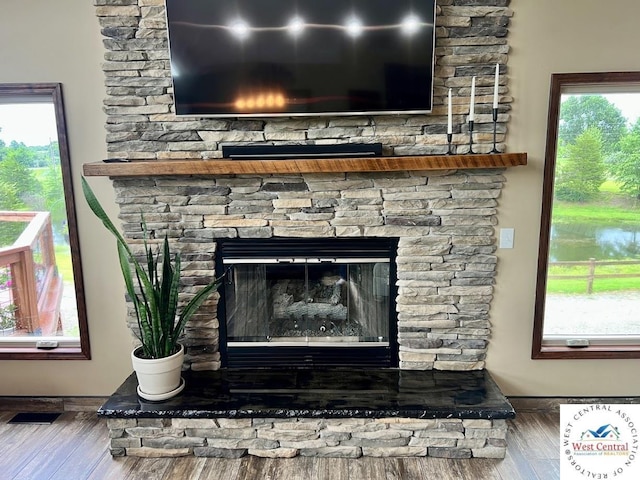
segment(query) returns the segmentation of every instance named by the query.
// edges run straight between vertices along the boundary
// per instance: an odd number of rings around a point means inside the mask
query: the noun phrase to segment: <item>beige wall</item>
[[[81,193],[80,176],[83,163],[103,159],[106,151],[104,139],[104,116],[102,112],[103,78],[100,66],[102,59],[102,47],[99,28],[92,0],[2,0],[0,17],[0,83],[62,82],[72,165],[74,191]],[[131,371],[129,358],[131,342],[125,323],[124,291],[118,272],[115,244],[106,234],[83,200],[78,200],[77,206],[91,345],[93,359],[89,361],[0,361],[0,395],[106,395],[112,393]],[[91,179],[97,194],[112,214],[116,214],[113,191],[109,179]]]
[[[640,31],[636,24],[640,9],[638,0],[622,0],[606,5],[600,0],[513,0],[511,6],[515,13],[512,21],[509,69],[512,94],[515,99],[509,131],[508,143],[510,151],[524,151],[529,153],[529,166],[509,169],[501,203],[499,226],[516,228],[514,250],[499,250],[499,272],[492,314],[493,334],[487,366],[506,393],[512,395],[640,395],[640,360],[612,361],[531,361],[530,356],[549,78],[552,72],[628,70],[640,70],[640,60],[635,50],[640,41]],[[78,193],[81,164],[97,160],[105,155],[102,104],[102,45],[92,3],[87,0],[60,0],[53,2],[30,0],[3,0],[0,24],[0,82],[31,82],[50,81],[63,83],[75,187]],[[131,342],[124,325],[123,287],[117,268],[114,244],[82,202],[78,201],[78,215],[93,359],[89,361],[54,361],[48,362],[0,361],[0,395],[109,395],[130,372],[128,356]],[[113,216],[116,212],[108,179],[91,179],[92,185]]]
[[[512,0],[511,7],[515,12],[510,32],[511,52],[509,62],[512,94],[514,98],[512,119],[509,128],[508,144],[510,150],[529,152],[529,166],[510,169],[501,201],[499,227],[515,227],[515,249],[499,251],[499,264],[495,299],[492,309],[493,331],[487,366],[505,392],[512,395],[574,395],[578,396],[605,395],[640,395],[640,360],[591,360],[567,361],[530,359],[540,210],[550,74],[565,72],[612,71],[640,70],[640,58],[637,52],[640,36],[637,19],[640,14],[640,3],[636,0],[620,0],[608,3],[597,0]]]

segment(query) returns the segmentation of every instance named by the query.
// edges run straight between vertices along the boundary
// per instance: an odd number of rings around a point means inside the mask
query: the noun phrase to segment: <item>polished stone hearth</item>
[[[402,371],[394,369],[367,370],[347,369],[321,370],[249,370],[244,369],[207,372],[184,372],[186,388],[178,397],[162,402],[149,402],[138,397],[136,393],[137,381],[133,373],[99,410],[101,416],[113,418],[249,418],[260,417],[289,418],[294,417],[317,418],[368,418],[401,417],[428,419],[442,417],[476,419],[506,419],[515,417],[514,411],[487,371],[454,372],[432,371]]]
[[[355,457],[362,456],[432,456],[462,458],[481,457],[503,458],[506,447],[506,419],[516,416],[513,408],[486,371],[468,372],[334,369],[330,370],[243,370],[204,372],[184,372],[187,387],[180,395],[167,401],[154,403],[143,400],[136,395],[136,375],[131,375],[99,410],[99,415],[108,418],[112,455],[155,456],[181,456],[185,455],[235,457],[247,454],[268,457],[284,457],[297,455]]]

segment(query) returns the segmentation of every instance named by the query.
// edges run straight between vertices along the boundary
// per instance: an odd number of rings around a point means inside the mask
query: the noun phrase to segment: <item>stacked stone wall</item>
[[[472,77],[476,76],[474,150],[480,154],[492,149],[493,131],[492,107],[495,64],[500,63],[499,112],[497,123],[497,140],[500,151],[504,151],[511,101],[508,85],[508,25],[513,12],[508,8],[509,0],[437,0],[433,112],[425,115],[388,115],[306,118],[239,119],[210,119],[195,117],[177,117],[174,112],[164,0],[94,0],[106,51],[103,66],[106,90],[104,109],[107,115],[106,137],[109,156],[143,160],[165,159],[211,159],[220,157],[222,144],[270,143],[289,144],[382,143],[385,155],[439,154],[447,152],[447,93],[452,88],[453,106],[453,144],[455,153],[468,152],[468,113]]]
[[[280,419],[266,418],[244,419],[108,419],[111,452],[113,456],[176,457],[187,456],[237,458],[248,454],[260,457],[277,458],[289,458],[297,456],[320,457],[417,457],[464,458],[504,458],[506,451],[507,420],[386,418],[378,419]]]
[[[483,368],[490,332],[489,311],[496,271],[495,232],[497,200],[505,178],[499,171],[468,170],[463,171],[288,175],[284,176],[161,177],[113,180],[125,236],[141,250],[142,236],[140,214],[143,210],[150,234],[159,242],[167,235],[174,249],[181,252],[183,263],[183,300],[213,279],[216,239],[223,238],[309,237],[320,238],[358,237],[398,237],[399,241],[397,259],[397,310],[400,369],[470,370]],[[216,295],[188,325],[186,331],[187,367],[196,370],[214,370],[220,367],[218,320],[216,316]],[[134,317],[130,316],[130,327],[136,328]]]

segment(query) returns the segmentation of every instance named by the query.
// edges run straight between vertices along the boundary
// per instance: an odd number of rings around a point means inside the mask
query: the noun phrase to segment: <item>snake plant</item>
[[[163,358],[176,353],[179,349],[178,341],[182,334],[186,324],[212,291],[219,287],[221,278],[215,280],[202,289],[178,312],[178,297],[180,285],[180,255],[176,254],[172,262],[168,239],[165,235],[161,253],[154,253],[153,247],[147,243],[148,235],[145,220],[141,217],[143,233],[146,266],[142,264],[136,257],[122,235],[109,218],[84,177],[82,177],[82,187],[85,198],[90,208],[116,240],[120,266],[125,283],[127,292],[133,303],[138,325],[138,332],[134,332],[141,343],[142,352],[139,357],[152,359]]]

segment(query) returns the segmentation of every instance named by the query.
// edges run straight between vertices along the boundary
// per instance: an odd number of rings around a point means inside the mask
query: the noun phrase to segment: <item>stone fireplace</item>
[[[388,260],[331,262],[314,252],[292,257],[307,269],[294,274],[275,258],[281,272],[270,270],[274,286],[271,310],[285,312],[291,328],[277,334],[291,341],[292,331],[337,329],[344,312],[364,317],[346,304],[346,283],[358,283],[347,271],[360,269],[373,299],[366,304],[382,303],[381,289],[388,269],[388,324],[382,332],[367,327],[346,337],[363,338],[388,352],[397,397],[390,402],[423,402],[422,388],[437,390],[459,383],[464,390],[451,395],[452,408],[384,408],[368,411],[367,418],[342,419],[351,409],[302,409],[316,420],[279,411],[286,419],[274,420],[271,408],[253,415],[229,402],[225,411],[209,406],[193,417],[194,410],[173,408],[152,412],[146,404],[134,412],[104,407],[100,413],[109,418],[113,455],[231,455],[290,456],[299,454],[345,456],[375,455],[504,456],[506,422],[514,411],[498,401],[498,410],[471,411],[469,406],[488,392],[496,393],[495,383],[485,389],[485,361],[490,335],[490,308],[497,264],[495,235],[498,201],[505,178],[501,162],[475,163],[475,156],[461,157],[469,150],[467,122],[471,77],[476,76],[474,148],[477,153],[488,153],[493,145],[493,76],[496,62],[500,64],[499,112],[496,125],[498,150],[504,152],[511,99],[507,83],[509,1],[438,0],[433,113],[426,115],[243,119],[177,117],[174,112],[163,0],[94,0],[104,40],[106,138],[109,157],[129,159],[130,174],[100,173],[112,177],[125,238],[141,244],[140,212],[144,212],[149,231],[159,242],[166,234],[183,259],[183,298],[193,294],[216,275],[216,260],[231,241],[277,242],[294,239],[309,242],[377,240],[394,244]],[[220,161],[223,145],[379,143],[385,157],[439,155],[438,169],[408,160],[409,168],[399,168],[392,160],[369,169],[253,168],[250,162],[238,161],[238,167],[210,174],[197,167],[173,175],[185,163],[209,165]],[[236,327],[225,318],[230,287],[210,299],[187,326],[185,375],[195,378],[226,376],[230,348],[253,348],[236,345],[255,335],[227,335]],[[448,157],[446,95],[453,90],[453,154]],[[195,394],[199,403],[228,391],[206,391]],[[222,384],[237,385],[237,380],[222,379]],[[313,338],[304,347],[313,349]],[[135,173],[141,164],[145,174]]]
[[[498,198],[505,178],[500,171],[468,170],[464,171],[311,174],[280,176],[255,176],[116,178],[114,182],[125,234],[133,241],[141,238],[140,211],[144,211],[149,230],[160,240],[166,233],[183,258],[183,273],[187,294],[213,278],[218,239],[343,239],[376,238],[398,239],[394,267],[397,272],[396,325],[400,369],[470,370],[483,368],[490,333],[489,310],[496,268],[494,225]],[[214,370],[220,368],[218,298],[204,306],[186,329],[187,368],[195,370]]]

